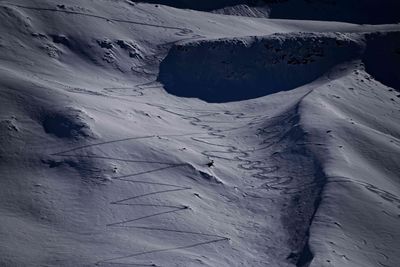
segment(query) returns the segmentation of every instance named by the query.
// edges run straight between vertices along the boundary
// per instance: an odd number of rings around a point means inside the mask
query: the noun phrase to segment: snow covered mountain
[[[186,1],[72,0],[55,2],[50,0],[0,0],[0,239],[0,266],[178,266],[367,267],[396,267],[400,265],[400,92],[400,26],[399,5],[397,1],[283,1]]]

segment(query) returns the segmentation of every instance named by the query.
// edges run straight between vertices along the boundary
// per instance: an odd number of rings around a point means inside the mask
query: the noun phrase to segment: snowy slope
[[[315,146],[314,150],[322,162],[327,180],[322,197],[322,201],[312,224],[310,245],[316,256],[310,266],[397,266],[399,262],[398,251],[399,241],[399,170],[398,158],[399,150],[399,99],[394,91],[375,80],[360,67],[347,75],[336,79],[327,87],[322,88],[318,94],[312,93],[303,103],[305,127],[310,130],[316,141],[324,140],[328,144],[324,147]]]
[[[400,180],[400,109],[399,102],[400,26],[396,24],[378,25],[359,25],[340,22],[270,19],[253,16],[245,10],[262,11],[242,6],[231,7],[229,0],[216,7],[189,7],[204,10],[223,8],[212,13],[132,1],[98,0],[56,2],[48,0],[26,1],[0,1],[0,136],[0,266],[319,266],[398,266],[400,245]],[[234,4],[254,5],[245,0]]]
[[[263,1],[253,0],[205,0],[201,1],[179,0],[142,0],[144,1],[138,0],[134,0],[130,2],[136,2],[140,3],[142,2],[156,4],[160,4],[174,7],[178,8],[189,9],[204,11],[209,11],[237,6],[238,5],[242,5],[259,6],[265,3]]]

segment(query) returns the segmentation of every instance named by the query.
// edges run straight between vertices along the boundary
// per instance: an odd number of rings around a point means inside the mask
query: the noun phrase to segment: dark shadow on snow
[[[193,42],[177,45],[172,48],[165,60],[161,63],[158,80],[163,83],[166,90],[171,94],[182,97],[192,97],[199,98],[205,101],[216,103],[245,100],[264,96],[281,91],[290,90],[314,81],[336,65],[357,58],[361,52],[360,44],[343,35],[333,34],[280,34],[264,37],[255,37],[239,39],[224,39]]]
[[[365,66],[367,72],[380,82],[399,91],[400,91],[400,32],[389,32],[387,33],[375,33],[367,36],[367,48],[363,59]]]

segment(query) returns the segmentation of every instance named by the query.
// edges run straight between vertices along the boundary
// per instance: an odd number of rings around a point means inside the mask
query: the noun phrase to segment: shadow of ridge
[[[166,91],[171,94],[181,97],[197,98],[212,103],[221,103],[246,100],[265,96],[279,92],[291,90],[317,80],[339,64],[351,61],[360,57],[362,50],[361,44],[344,35],[315,33],[294,33],[292,34],[279,34],[263,37],[249,37],[245,39],[239,38],[197,41],[174,45],[160,65],[158,81],[163,84]]]
[[[314,255],[311,251],[310,249],[309,242],[307,242],[304,247],[300,255],[301,255],[297,263],[296,264],[297,267],[308,267],[311,263],[314,257]],[[309,237],[306,238],[309,239]]]
[[[381,83],[396,90],[396,91],[400,92],[400,31],[395,32],[375,33],[367,34],[367,48],[364,55],[363,60],[366,72],[370,74],[375,79]]]

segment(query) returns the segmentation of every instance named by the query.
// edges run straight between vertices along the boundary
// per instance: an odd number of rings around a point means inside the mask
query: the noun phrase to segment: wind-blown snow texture
[[[400,28],[397,1],[297,1],[138,1],[96,0],[55,2],[50,0],[22,1],[1,0],[0,8],[0,266],[196,266],[375,267],[400,266]]]

